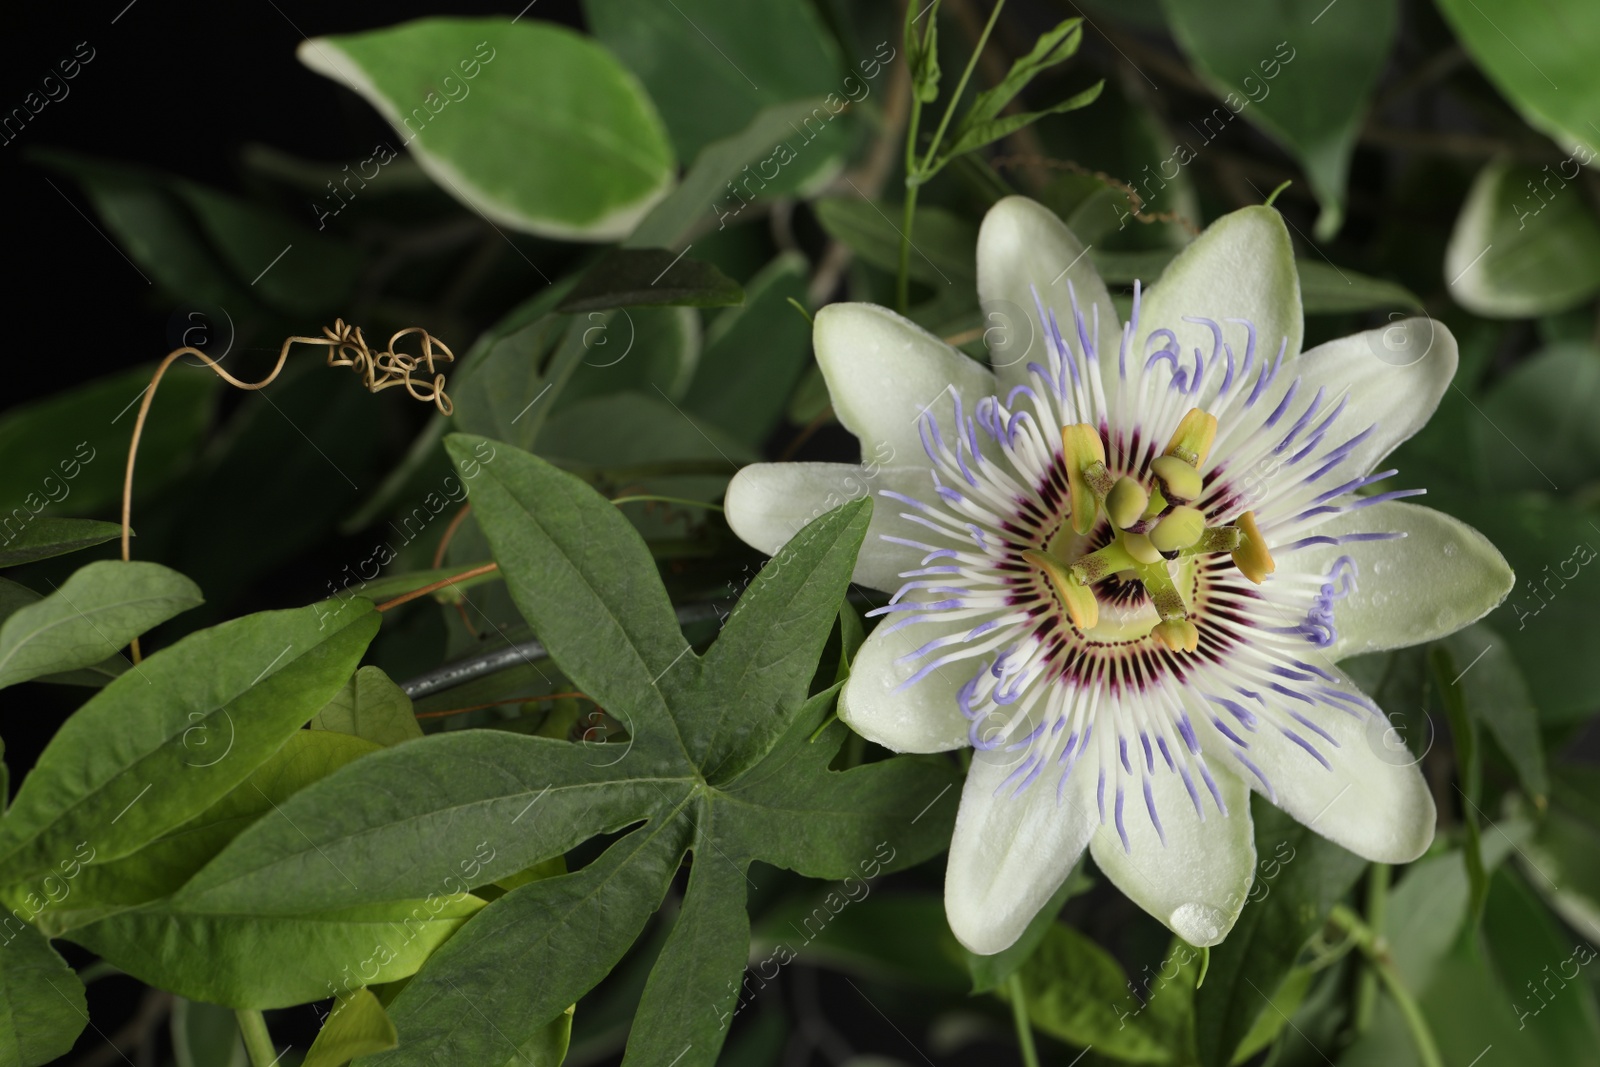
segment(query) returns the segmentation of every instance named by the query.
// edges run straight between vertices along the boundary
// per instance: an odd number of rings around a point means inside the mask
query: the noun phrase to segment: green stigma
[[[1195,407],[1184,416],[1162,455],[1153,461],[1147,485],[1128,475],[1113,478],[1106,467],[1104,449],[1097,431],[1086,423],[1062,428],[1063,450],[1069,484],[1070,530],[1082,538],[1102,513],[1117,534],[1106,546],[1068,561],[1055,551],[1067,532],[1065,528],[1045,551],[1027,551],[1023,557],[1045,577],[1074,626],[1085,633],[1098,625],[1101,613],[1092,586],[1117,575],[1142,583],[1158,618],[1146,630],[1134,636],[1152,635],[1171,651],[1193,653],[1198,646],[1199,632],[1189,617],[1189,606],[1168,568],[1170,561],[1227,553],[1247,579],[1259,584],[1275,566],[1252,513],[1244,513],[1233,525],[1208,526],[1203,512],[1190,504],[1203,492],[1203,480],[1198,468],[1207,456],[1218,431],[1215,417]]]

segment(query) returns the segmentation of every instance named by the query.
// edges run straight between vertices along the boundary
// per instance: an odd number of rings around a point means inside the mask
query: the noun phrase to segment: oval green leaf
[[[1457,302],[1474,313],[1497,318],[1527,317],[1561,311],[1576,306],[1600,289],[1600,223],[1587,203],[1585,189],[1550,172],[1500,159],[1485,166],[1474,181],[1455,224],[1446,253],[1444,275]]]
[[[672,185],[676,162],[662,122],[638,81],[601,46],[572,30],[535,19],[422,19],[369,33],[309,39],[296,54],[306,66],[358,92],[384,116],[420,165],[444,190],[494,223],[547,237],[605,241],[625,236]]]
[[[266,916],[245,912],[193,913],[165,901],[123,912],[72,932],[70,938],[146,983],[195,999],[237,1008],[269,1009],[292,1006],[411,976],[450,935],[484,905],[476,896],[441,895],[329,912]]]
[[[31,927],[24,927],[16,934],[11,933],[8,926],[4,941],[0,943],[0,1067],[37,1067],[68,1053],[88,1021],[84,985],[42,935]]]
[[[115,523],[82,519],[67,519],[39,516],[15,534],[0,539],[0,568],[17,566],[77,551],[103,543],[119,536],[121,527]]]
[[[1353,149],[1365,117],[1369,96],[1384,67],[1398,24],[1397,0],[1347,0],[1333,5],[1284,4],[1274,0],[1236,0],[1223,18],[1208,0],[1163,0],[1162,4],[1180,45],[1223,102],[1200,121],[1198,142],[1190,142],[1191,154],[1202,153],[1240,115],[1282,143],[1300,162],[1323,209],[1316,226],[1317,237],[1332,237],[1342,222],[1346,181]]]
[[[152,562],[96,561],[75,572],[47,598],[16,611],[0,627],[0,688],[48,674],[83,669],[115,655],[135,637],[203,601],[199,588],[184,575]]]
[[[320,606],[246,616],[196,633],[155,654],[105,687],[67,720],[44,751],[0,823],[0,864],[6,884],[54,896],[42,880],[61,877],[71,864],[117,859],[195,816],[243,781],[336,693],[353,671],[379,623],[368,601],[352,601],[359,609],[319,622]]]
[[[1593,123],[1600,112],[1600,71],[1594,63],[1592,44],[1600,35],[1600,6],[1589,0],[1545,0],[1533,5],[1520,0],[1438,0],[1438,7],[1451,24],[1465,49],[1529,124],[1572,152],[1577,162],[1588,163],[1600,150],[1600,132]]]

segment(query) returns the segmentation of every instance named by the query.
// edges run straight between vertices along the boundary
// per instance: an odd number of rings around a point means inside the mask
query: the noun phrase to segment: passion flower
[[[1174,260],[1148,294],[1135,287],[1129,322],[1122,324],[1083,246],[1049,210],[1017,196],[998,203],[985,218],[978,245],[978,295],[994,316],[988,369],[891,311],[867,304],[831,304],[816,315],[815,349],[840,420],[880,462],[870,467],[815,463],[758,464],[741,470],[726,495],[729,524],[748,543],[772,553],[819,511],[866,490],[879,497],[855,579],[891,595],[841,694],[840,715],[863,736],[905,753],[974,748],[948,861],[945,904],[952,929],[971,950],[990,954],[1010,946],[1088,848],[1100,870],[1131,898],[1195,946],[1220,942],[1239,915],[1256,866],[1248,792],[1252,788],[1316,831],[1370,860],[1398,863],[1419,857],[1434,836],[1435,805],[1417,767],[1394,761],[1383,714],[1335,664],[1344,656],[1433,640],[1479,619],[1504,598],[1514,579],[1502,556],[1470,526],[1404,499],[1423,489],[1389,489],[1382,459],[1428,420],[1457,368],[1456,343],[1442,324],[1418,318],[1300,352],[1303,322],[1289,234],[1274,209],[1251,207],[1221,218]]]

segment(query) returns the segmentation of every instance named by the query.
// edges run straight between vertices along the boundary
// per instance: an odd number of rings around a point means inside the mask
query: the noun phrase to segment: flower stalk
[[[1389,957],[1386,943],[1356,912],[1345,905],[1335,905],[1328,921],[1351,937],[1394,1000],[1410,1033],[1423,1067],[1444,1067],[1444,1062],[1422,1009],[1403,982]]]
[[[932,176],[934,161],[960,100],[1004,6],[1005,0],[997,1],[971,55],[924,156],[919,162],[917,155],[917,142],[922,101],[914,81],[910,88],[912,94],[905,155],[905,193],[896,285],[896,307],[903,315],[909,308],[909,264],[917,196],[920,186]],[[931,33],[925,39],[931,48],[934,39]],[[927,17],[936,18],[936,11],[930,11]]]

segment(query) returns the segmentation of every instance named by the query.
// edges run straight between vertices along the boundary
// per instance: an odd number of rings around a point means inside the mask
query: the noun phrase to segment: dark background
[[[17,5],[7,17],[5,60],[0,66],[0,111],[10,112],[85,41],[95,56],[68,85],[70,94],[34,115],[19,137],[0,147],[0,202],[5,205],[5,245],[13,264],[8,330],[11,364],[2,408],[38,397],[99,374],[156,360],[170,350],[169,320],[175,310],[101,232],[93,211],[75,184],[28,161],[31,149],[58,148],[174,173],[226,190],[239,190],[239,155],[246,143],[267,144],[303,159],[346,162],[365,155],[389,129],[363,101],[300,64],[294,50],[304,38],[389,25],[428,15],[515,15],[520,6],[476,2],[367,4],[257,0],[231,5],[175,5],[163,0],[114,0],[110,3]],[[537,0],[526,17],[582,25],[577,0]]]

